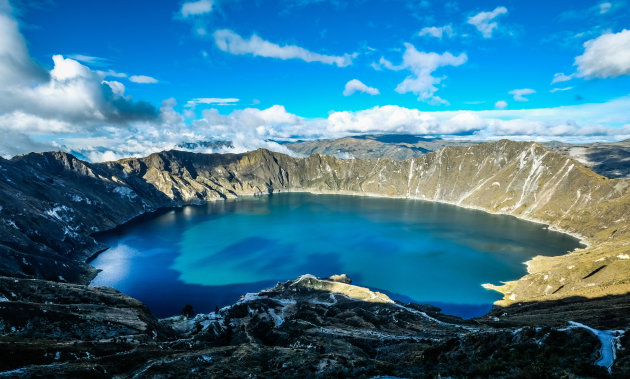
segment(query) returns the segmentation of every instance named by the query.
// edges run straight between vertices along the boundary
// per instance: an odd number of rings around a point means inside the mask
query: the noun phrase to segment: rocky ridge
[[[14,292],[11,300],[0,301],[0,355],[0,377],[39,377],[43,376],[140,377],[371,377],[384,375],[402,377],[586,377],[627,376],[630,372],[630,338],[617,328],[629,322],[618,316],[630,309],[628,296],[610,301],[586,300],[586,309],[614,303],[618,308],[617,319],[595,320],[590,312],[571,313],[573,324],[568,325],[565,312],[554,313],[554,304],[539,304],[536,325],[530,325],[522,310],[506,307],[502,313],[474,320],[465,320],[441,314],[435,307],[393,302],[384,295],[331,278],[325,279],[306,275],[255,294],[247,294],[237,303],[209,314],[200,314],[192,318],[180,316],[158,321],[138,302],[111,289],[59,283],[52,286],[47,280],[0,278],[0,292]],[[609,333],[611,340],[603,345],[595,333]],[[612,361],[602,352],[612,348],[617,358]],[[599,329],[576,328],[577,322],[587,323]]]
[[[432,377],[437,375],[466,376],[606,376],[609,362],[612,375],[627,376],[630,359],[626,354],[630,338],[621,332],[630,325],[628,288],[630,256],[628,222],[628,180],[603,178],[576,162],[534,143],[502,141],[480,145],[448,148],[406,161],[382,159],[364,161],[316,155],[301,159],[261,150],[239,155],[198,154],[175,151],[156,153],[145,158],[93,164],[59,152],[26,155],[0,161],[0,342],[2,376],[81,375],[110,376],[211,375],[226,377],[283,375],[288,376],[363,376],[386,375]],[[85,286],[96,272],[84,260],[103,249],[90,234],[109,229],[132,218],[163,208],[248,195],[267,194],[283,191],[402,197],[445,202],[539,221],[582,237],[590,246],[561,257],[539,257],[528,263],[529,275],[496,288],[505,294],[501,306],[483,318],[467,321],[442,314],[434,307],[392,302],[387,296],[349,284],[344,275],[325,280],[306,276],[245,297],[238,303],[212,314],[157,321],[141,303],[108,288]],[[617,360],[605,361],[601,348],[609,348],[617,346]]]
[[[403,135],[363,135],[347,137],[336,139],[326,139],[286,143],[287,148],[298,154],[305,156],[313,154],[331,155],[343,158],[369,159],[384,158],[403,160],[414,158],[450,146],[468,146],[482,143],[478,141],[464,140],[448,140],[401,134]],[[543,146],[577,161],[599,174],[611,178],[630,178],[630,139],[618,142],[604,142],[577,144],[572,144],[555,141],[541,143]]]
[[[2,257],[0,261],[0,273],[4,275],[43,278],[51,280],[86,283],[95,272],[84,260],[101,248],[89,235],[94,232],[108,229],[138,215],[164,207],[242,196],[287,191],[401,197],[444,202],[546,223],[552,227],[581,237],[590,247],[559,257],[538,257],[527,263],[529,275],[501,286],[487,285],[505,294],[501,306],[525,301],[558,299],[573,296],[593,297],[627,293],[630,289],[630,224],[627,219],[630,208],[630,181],[623,179],[610,179],[596,174],[571,159],[553,152],[538,144],[503,140],[474,146],[453,146],[406,161],[384,159],[356,160],[317,155],[301,158],[260,150],[238,155],[200,154],[172,151],[153,154],[145,158],[95,164],[84,162],[64,153],[31,154],[0,162],[1,222],[0,226]]]

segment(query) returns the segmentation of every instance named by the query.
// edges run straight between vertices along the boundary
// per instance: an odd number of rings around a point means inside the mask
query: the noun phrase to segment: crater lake
[[[395,300],[436,305],[446,313],[466,317],[483,316],[502,295],[482,288],[480,284],[514,280],[527,273],[524,262],[537,255],[560,255],[582,246],[577,238],[550,230],[546,226],[505,215],[496,215],[446,204],[418,200],[336,195],[316,195],[304,193],[277,193],[269,196],[247,197],[184,207],[143,216],[111,231],[98,234],[97,239],[111,247],[90,262],[101,271],[91,284],[110,286],[142,301],[159,317],[178,315],[186,304],[192,305],[195,311],[205,313],[237,301],[243,294],[260,290],[307,273],[322,277],[345,273],[358,285],[383,292]]]

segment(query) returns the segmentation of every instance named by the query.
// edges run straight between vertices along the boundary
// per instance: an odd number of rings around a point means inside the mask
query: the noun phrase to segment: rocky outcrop
[[[157,153],[141,159],[129,159],[101,164],[90,164],[63,153],[32,154],[0,162],[1,247],[0,274],[85,283],[94,272],[82,261],[101,247],[90,237],[90,233],[110,228],[140,214],[159,208],[247,195],[264,194],[282,191],[300,191],[400,197],[445,202],[542,222],[554,228],[581,236],[591,247],[560,257],[538,257],[528,263],[529,275],[501,286],[487,286],[505,294],[501,305],[534,300],[548,300],[574,296],[594,297],[630,292],[630,224],[627,219],[630,209],[629,180],[609,179],[596,174],[574,161],[535,143],[502,141],[473,146],[453,146],[406,161],[382,160],[346,160],[329,156],[313,155],[306,158],[295,158],[263,149],[243,154],[198,154],[176,151]]]
[[[475,320],[465,320],[441,314],[435,307],[393,302],[384,295],[339,281],[305,275],[254,294],[247,294],[237,303],[209,314],[201,314],[191,318],[180,316],[158,321],[139,303],[111,289],[59,283],[52,286],[47,281],[26,279],[0,278],[0,295],[11,297],[0,302],[0,357],[0,377],[238,377],[363,377],[386,376],[409,377],[603,377],[608,375],[606,365],[598,364],[601,346],[596,336],[587,329],[571,327],[561,312],[552,317],[542,318],[532,327],[523,317],[523,312],[507,308],[506,312]],[[620,347],[610,369],[614,376],[625,377],[630,373],[630,338],[614,331],[614,348]],[[617,306],[629,307],[630,296],[615,299]],[[590,304],[585,300],[584,307],[605,307],[607,303]],[[553,304],[541,303],[538,308],[554,309]],[[589,319],[577,317],[575,321],[584,322]]]

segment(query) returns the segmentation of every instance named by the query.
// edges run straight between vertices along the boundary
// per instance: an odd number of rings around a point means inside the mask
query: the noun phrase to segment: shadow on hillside
[[[606,330],[626,328],[630,326],[630,293],[620,295],[611,295],[599,298],[571,297],[558,300],[535,302],[519,303],[505,307],[495,307],[485,316],[476,319],[478,322],[494,326],[544,326],[561,327],[566,326],[568,321],[579,322],[594,328]]]

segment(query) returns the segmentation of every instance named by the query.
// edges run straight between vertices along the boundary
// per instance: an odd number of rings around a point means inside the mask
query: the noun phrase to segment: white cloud
[[[552,93],[566,91],[573,89],[573,87],[569,86],[570,87],[558,88],[554,88],[549,91]]]
[[[596,138],[603,140],[630,136],[630,115],[625,111],[630,105],[630,97],[624,97],[609,102],[552,108],[478,111],[450,111],[428,112],[393,105],[379,106],[355,112],[347,111],[332,112],[327,118],[306,119],[287,112],[285,108],[277,105],[264,110],[252,109],[237,110],[227,115],[220,115],[216,109],[204,110],[202,119],[192,122],[196,132],[205,135],[210,135],[225,140],[237,139],[242,148],[248,139],[252,141],[246,146],[252,146],[273,139],[310,138],[334,138],[355,134],[399,133],[442,136],[466,135],[462,138],[493,139],[504,137],[545,140],[556,139],[564,140]],[[620,126],[605,126],[609,122]]]
[[[301,138],[335,138],[350,134],[401,133],[420,134],[483,140],[503,138],[547,140],[554,139],[569,141],[616,140],[630,137],[630,95],[603,103],[564,107],[533,109],[498,109],[483,111],[455,111],[425,112],[393,105],[381,106],[354,112],[333,112],[324,118],[307,119],[288,112],[282,105],[276,105],[263,109],[248,108],[221,114],[217,105],[237,103],[235,98],[196,98],[187,103],[183,113],[176,111],[174,98],[165,100],[159,110],[147,103],[133,101],[126,91],[125,86],[110,73],[91,69],[75,59],[55,54],[51,71],[41,67],[30,57],[23,38],[5,0],[0,0],[0,140],[0,155],[6,156],[35,151],[58,149],[77,153],[81,157],[94,160],[108,160],[131,156],[141,156],[162,150],[176,148],[182,143],[215,140],[233,141],[233,148],[222,147],[219,151],[241,152],[261,147],[288,153],[286,146],[273,141]],[[412,74],[399,85],[398,91],[408,90],[429,101],[439,101],[435,93],[442,78],[432,77],[439,67],[461,65],[467,61],[466,54],[458,55],[419,52],[408,43],[402,61],[397,67],[383,58],[379,66],[392,70],[408,70]],[[217,106],[203,111],[200,119],[191,110],[197,103]],[[209,152],[209,147],[198,150]]]
[[[603,15],[604,14],[608,13],[612,7],[612,4],[609,2],[603,2],[598,5],[599,7],[599,13]]]
[[[336,138],[349,135],[364,134],[400,133],[483,140],[506,138],[530,140],[560,140],[574,142],[617,140],[630,137],[630,96],[604,103],[552,108],[508,110],[427,112],[393,105],[382,106],[354,112],[347,111],[333,112],[326,118],[305,119],[289,112],[282,106],[277,105],[264,109],[251,108],[233,111],[224,116],[216,109],[203,110],[202,117],[188,125],[183,122],[182,116],[173,109],[175,104],[173,100],[166,100],[160,110],[160,116],[157,120],[140,124],[134,128],[105,128],[97,133],[82,133],[82,137],[75,137],[56,140],[57,148],[78,152],[93,160],[108,160],[130,156],[142,156],[157,151],[175,148],[181,143],[214,140],[232,141],[233,147],[223,147],[216,150],[201,147],[195,150],[202,152],[242,152],[262,147],[290,154],[285,146],[273,141],[310,138]],[[0,145],[2,154],[26,152],[33,148],[34,140],[23,140],[29,137],[21,134],[20,148]],[[618,124],[618,127],[606,125],[608,123]]]
[[[144,75],[133,75],[129,77],[130,81],[135,83],[148,84],[158,83],[158,80],[152,77]]]
[[[575,74],[566,75],[563,73],[556,73],[551,83],[552,84],[554,84],[560,82],[565,82],[570,80],[574,78],[575,76]]]
[[[125,85],[117,81],[105,81],[104,79],[103,83],[107,85],[111,88],[111,90],[116,96],[120,96],[120,97],[124,96],[125,90],[126,90]]]
[[[524,96],[529,95],[535,93],[536,91],[532,89],[526,88],[524,89],[515,89],[511,91],[507,92],[512,95],[513,95],[514,100],[518,101],[525,102],[529,100]]]
[[[630,96],[603,103],[598,103],[551,108],[507,110],[422,112],[418,110],[394,106],[375,107],[367,110],[355,112],[333,112],[324,123],[320,122],[320,130],[325,129],[324,135],[330,138],[350,134],[381,133],[403,133],[433,135],[446,137],[466,133],[470,133],[462,138],[488,140],[502,138],[545,140],[560,140],[578,142],[598,140],[618,140],[630,137],[630,115],[626,111],[630,105]],[[616,126],[605,125],[610,123],[620,125]]]
[[[109,61],[108,59],[100,57],[90,56],[82,54],[69,54],[65,56],[67,57],[93,66],[103,66],[108,65]]]
[[[494,106],[495,106],[496,109],[505,109],[508,105],[508,103],[507,102],[503,100],[500,100],[496,102]]]
[[[180,13],[183,18],[188,18],[190,17],[203,15],[211,12],[213,7],[213,1],[209,0],[199,0],[197,1],[192,1],[183,3],[181,8]]]
[[[491,38],[494,31],[498,29],[498,23],[494,20],[501,15],[509,13],[506,7],[500,6],[489,12],[481,12],[475,15],[468,18],[467,23],[475,26],[484,38]]]
[[[422,134],[452,134],[472,131],[474,126],[470,119],[473,113],[465,112],[457,114],[441,123],[435,116],[433,112],[425,112],[415,109],[411,109],[393,105],[379,106],[365,110],[356,112],[343,111],[330,114],[323,124],[324,134],[334,138],[349,134],[397,133]]]
[[[33,150],[39,150],[46,146],[51,149],[56,147],[51,142],[50,136],[66,133],[93,133],[99,131],[105,125],[114,129],[126,126],[131,122],[142,122],[157,119],[158,111],[148,103],[134,101],[126,94],[124,85],[119,82],[102,80],[106,77],[101,71],[94,71],[75,60],[58,55],[53,56],[53,67],[50,71],[38,65],[31,57],[7,1],[0,0],[0,133],[4,136],[0,141],[0,151],[5,155],[9,152],[16,152],[16,146],[31,146]],[[14,140],[20,143],[12,147]]]
[[[237,55],[249,55],[282,59],[299,59],[308,62],[319,62],[340,67],[344,67],[352,64],[352,59],[355,55],[346,54],[342,56],[335,56],[316,53],[294,45],[280,45],[264,40],[255,34],[248,39],[244,39],[239,35],[228,29],[222,29],[214,32],[213,36],[216,44],[219,49],[226,52]]]
[[[357,79],[352,79],[346,83],[343,93],[344,96],[349,96],[357,92],[361,92],[366,93],[370,95],[376,95],[381,94],[377,88],[370,87],[366,85]]]
[[[380,65],[391,70],[408,70],[413,73],[403,80],[396,88],[395,91],[402,94],[411,92],[418,96],[418,100],[427,102],[431,104],[448,104],[448,102],[435,94],[438,90],[437,86],[446,76],[438,77],[432,75],[438,68],[446,66],[459,66],[465,63],[468,59],[466,54],[462,53],[456,56],[448,52],[441,54],[433,52],[420,52],[411,44],[405,43],[406,50],[403,55],[402,62],[399,66],[394,65],[384,58],[381,58]]]
[[[126,78],[129,76],[125,73],[117,72],[113,70],[109,69],[110,70],[104,71],[98,70],[94,71],[104,78],[107,77]]]
[[[618,33],[607,33],[584,43],[585,50],[583,54],[575,58],[575,65],[577,66],[578,76],[588,79],[599,78],[614,78],[623,75],[630,75],[630,30],[625,29]]]
[[[17,120],[14,124],[1,125],[0,127],[38,132],[46,132],[44,120],[51,120],[51,125],[61,125],[72,126],[72,130],[79,129],[96,128],[98,124],[106,123],[121,125],[129,121],[154,118],[158,112],[148,103],[132,101],[131,97],[124,95],[124,85],[118,82],[104,81],[101,75],[76,61],[59,55],[53,56],[54,67],[49,73],[49,79],[45,81],[26,80],[20,85],[0,87],[0,114],[7,116],[12,114]]]
[[[455,34],[451,25],[446,25],[441,27],[425,27],[417,34],[420,36],[431,36],[440,39],[444,37],[452,38]]]
[[[213,0],[200,0],[196,1],[187,1],[183,3],[180,10],[175,14],[174,19],[188,22],[191,24],[193,32],[200,37],[204,37],[208,34],[207,29],[209,21],[208,15],[213,12],[214,2]]]
[[[197,98],[190,100],[186,103],[185,107],[194,107],[198,104],[219,105],[221,106],[234,105],[241,100],[237,98]]]
[[[302,134],[307,127],[303,119],[286,111],[284,107],[278,104],[263,110],[251,108],[236,110],[227,115],[221,115],[216,108],[202,111],[203,118],[193,121],[192,125],[197,136],[204,136],[197,138],[231,141],[233,148],[222,148],[219,152],[242,152],[256,149],[261,147],[289,154],[294,154],[284,146],[271,140],[285,138],[289,136]]]

